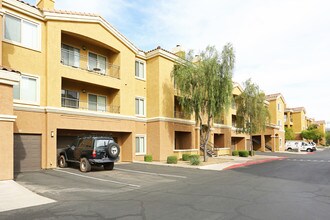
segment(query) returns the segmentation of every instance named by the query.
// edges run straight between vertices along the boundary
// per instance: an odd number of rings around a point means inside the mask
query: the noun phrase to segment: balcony
[[[189,120],[191,119],[191,116],[181,111],[174,111],[174,117],[177,118]]]
[[[63,45],[62,44],[61,53],[61,63],[64,65],[79,69],[103,76],[105,76],[120,79],[120,66],[116,65],[113,64],[108,62],[108,58],[104,56],[95,54],[89,52],[87,56],[80,53],[80,50],[75,48]]]
[[[97,102],[91,101],[85,102],[78,99],[72,98],[68,98],[62,97],[61,100],[61,105],[62,107],[75,109],[92,111],[103,112],[114,113],[119,114],[120,112],[120,106],[110,105],[105,104],[101,102]]]

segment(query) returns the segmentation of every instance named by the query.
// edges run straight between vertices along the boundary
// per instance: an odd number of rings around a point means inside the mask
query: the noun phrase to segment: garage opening
[[[217,148],[222,148],[226,147],[224,145],[225,141],[224,134],[214,134],[214,147]]]
[[[232,150],[246,150],[245,138],[243,137],[232,137],[231,140]]]
[[[273,147],[271,135],[265,135],[265,151],[272,151]]]
[[[41,135],[35,134],[14,134],[14,172],[17,173],[31,171],[36,171],[41,169]]]
[[[120,161],[131,161],[133,160],[132,153],[132,136],[130,132],[123,132],[101,131],[96,131],[76,130],[62,129],[58,129],[57,132],[57,153],[58,153],[64,148],[68,145],[71,145],[77,137],[88,136],[94,136],[98,135],[109,136],[111,135],[114,139],[116,143],[120,146]]]
[[[183,150],[192,149],[192,136],[191,132],[187,132],[175,131],[175,150]]]
[[[259,134],[258,136],[254,136],[252,137],[253,149],[255,151],[261,151],[261,137]]]

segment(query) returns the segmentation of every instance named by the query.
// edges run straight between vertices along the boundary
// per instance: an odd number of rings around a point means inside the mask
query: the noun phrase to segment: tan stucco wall
[[[0,162],[1,160],[0,167],[0,171],[1,169],[0,176],[0,180],[8,180],[13,179],[14,169],[14,162],[13,157],[14,159],[13,140],[13,124],[12,122],[8,122],[0,121],[0,141],[1,139],[0,146],[0,153],[1,151],[0,158]]]

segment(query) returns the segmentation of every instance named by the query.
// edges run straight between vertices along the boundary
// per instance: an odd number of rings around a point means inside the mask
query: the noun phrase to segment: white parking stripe
[[[139,188],[141,186],[139,185],[132,184],[121,182],[109,180],[98,178],[87,176],[79,174],[66,171],[63,170],[58,168],[59,169],[55,169],[55,171],[66,173],[68,174],[77,176],[90,179],[96,180],[104,182],[109,182],[117,184],[122,185],[133,187]]]
[[[140,171],[130,170],[118,168],[113,168],[116,170],[128,172],[139,173],[149,175],[162,176],[167,177],[182,178],[188,178],[185,176],[180,176],[176,175],[164,174],[155,173]]]

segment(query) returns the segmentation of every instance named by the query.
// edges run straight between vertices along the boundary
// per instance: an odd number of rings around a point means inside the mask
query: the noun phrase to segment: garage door
[[[40,170],[41,168],[41,135],[16,134],[14,136],[14,171],[17,172],[33,171]]]

